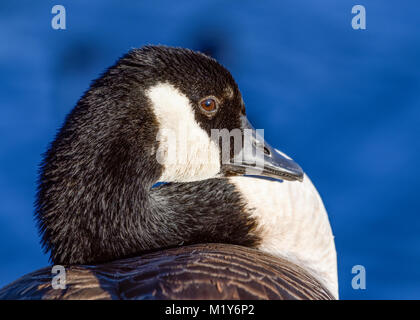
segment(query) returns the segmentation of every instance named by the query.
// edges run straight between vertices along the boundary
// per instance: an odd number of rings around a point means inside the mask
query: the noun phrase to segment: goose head
[[[290,180],[301,180],[303,176],[301,168],[289,158],[276,151],[257,133],[248,120],[245,113],[245,105],[237,85],[230,73],[216,61],[202,54],[188,50],[163,47],[148,47],[132,52],[116,64],[126,70],[120,75],[124,78],[135,77],[129,90],[135,94],[132,101],[133,112],[144,112],[155,120],[146,124],[150,126],[149,136],[142,137],[137,148],[144,149],[144,142],[154,142],[147,151],[158,162],[156,171],[160,171],[159,181],[187,182],[207,179],[212,177],[252,173]],[[137,119],[132,117],[125,120],[132,121]],[[131,66],[127,71],[127,64]]]

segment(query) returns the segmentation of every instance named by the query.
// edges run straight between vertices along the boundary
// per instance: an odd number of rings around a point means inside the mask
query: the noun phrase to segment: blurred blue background
[[[241,88],[249,117],[256,128],[264,128],[267,140],[296,159],[313,180],[324,200],[336,238],[341,299],[420,299],[420,204],[419,200],[420,126],[420,4],[415,1],[366,1],[330,0],[290,1],[138,1],[88,1],[0,1],[0,287],[22,275],[48,264],[47,256],[42,253],[33,218],[33,206],[38,166],[41,156],[65,117],[95,77],[129,49],[147,44],[163,44],[197,49],[211,54],[230,70]],[[67,11],[67,30],[51,29],[51,8],[56,4],[63,4]],[[367,15],[367,30],[351,29],[352,7],[356,4],[365,4]],[[367,274],[366,290],[353,290],[351,286],[351,267],[358,264],[365,266]]]

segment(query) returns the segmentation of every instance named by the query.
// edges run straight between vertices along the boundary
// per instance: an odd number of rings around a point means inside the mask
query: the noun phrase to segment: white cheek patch
[[[317,191],[309,178],[305,174],[303,182],[294,182],[286,181],[280,182],[248,177],[233,177],[229,179],[241,193],[252,216],[256,219],[261,232],[262,242],[259,249],[275,255],[282,256],[304,267],[320,280],[338,298],[337,260],[334,240],[327,213]]]
[[[159,83],[148,89],[146,94],[150,100],[155,116],[159,124],[159,131],[156,138],[159,142],[159,148],[156,153],[157,160],[163,167],[163,173],[159,180],[167,182],[185,182],[202,180],[214,177],[220,173],[220,154],[219,147],[212,141],[207,133],[200,127],[195,118],[193,108],[189,99],[175,87],[168,83]]]

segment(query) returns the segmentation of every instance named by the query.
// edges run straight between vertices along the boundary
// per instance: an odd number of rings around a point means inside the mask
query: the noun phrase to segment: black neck
[[[237,244],[255,247],[259,240],[256,230],[256,222],[247,215],[244,204],[234,186],[225,179],[213,179],[196,182],[167,184],[151,189],[142,185],[135,187],[134,178],[132,188],[128,189],[126,185],[121,188],[115,186],[96,194],[97,199],[86,198],[80,199],[77,207],[63,208],[46,215],[38,215],[45,245],[51,252],[51,262],[58,264],[88,264],[99,263],[137,255],[152,250],[190,244],[212,242]]]
[[[256,231],[256,222],[249,215],[245,208],[245,204],[239,193],[227,179],[211,179],[207,180],[187,183],[171,183],[152,189],[149,200],[150,206],[149,216],[154,219],[155,227],[161,228],[155,236],[157,248],[169,245],[204,243],[211,242],[239,244],[249,246],[255,246],[259,240]]]

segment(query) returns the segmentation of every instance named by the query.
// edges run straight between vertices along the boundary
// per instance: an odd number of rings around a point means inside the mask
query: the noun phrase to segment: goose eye
[[[213,98],[206,98],[201,101],[200,104],[201,109],[208,113],[214,113],[217,109],[217,101]]]

